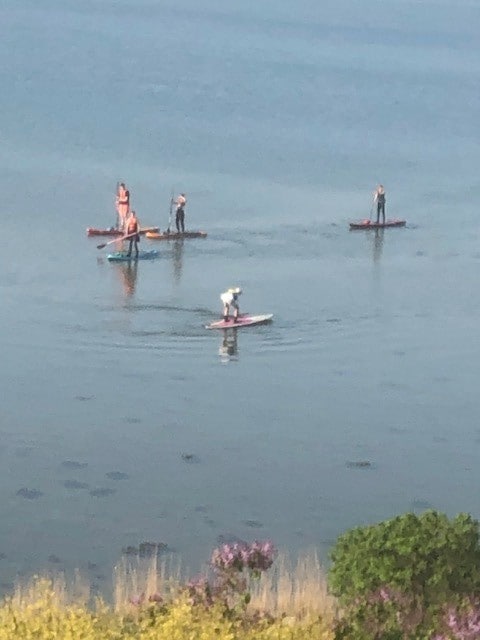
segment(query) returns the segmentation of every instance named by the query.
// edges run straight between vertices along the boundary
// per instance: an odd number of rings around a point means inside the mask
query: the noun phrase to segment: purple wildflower
[[[480,602],[471,600],[466,607],[459,609],[451,609],[447,612],[446,621],[448,627],[456,640],[478,640],[480,637]]]
[[[201,575],[197,577],[193,578],[187,582],[186,587],[192,605],[200,605],[198,604],[208,605],[212,604],[212,589],[207,579]]]
[[[250,544],[243,542],[236,542],[229,544],[224,544],[213,551],[211,559],[212,566],[218,570],[225,570],[234,569],[240,571],[247,569],[254,571],[262,571],[266,570],[272,565],[276,551],[271,541],[255,541]]]

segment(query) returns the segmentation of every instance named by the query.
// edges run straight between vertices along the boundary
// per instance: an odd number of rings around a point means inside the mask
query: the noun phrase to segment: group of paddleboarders
[[[123,182],[118,184],[115,201],[115,205],[118,217],[117,224],[118,229],[125,232],[127,229],[127,222],[131,214],[130,203],[130,191]],[[171,205],[175,205],[175,224],[178,233],[185,233],[185,207],[187,202],[185,193],[180,193],[175,200],[172,196]]]
[[[126,256],[131,257],[133,248],[135,252],[135,258],[139,255],[138,245],[140,238],[140,224],[135,211],[130,209],[130,191],[123,182],[118,184],[117,192],[115,202],[118,218],[117,228],[125,234],[124,238],[129,240],[129,247]],[[242,291],[240,287],[230,288],[220,295],[223,307],[223,318],[225,322],[229,322],[230,318],[230,309],[234,309],[233,318],[233,323],[237,323],[239,315],[239,305],[238,298]],[[187,202],[185,193],[180,193],[175,200],[172,196],[171,202],[171,206],[175,205],[175,224],[178,233],[185,233],[185,207]]]
[[[118,185],[116,197],[116,208],[118,215],[118,228],[125,233],[125,239],[129,239],[128,257],[132,256],[132,249],[136,250],[134,256],[139,257],[138,244],[140,240],[140,224],[135,211],[130,209],[130,192],[123,182]],[[243,290],[239,287],[232,287],[220,295],[223,308],[223,321],[230,322],[230,310],[233,309],[233,324],[237,323],[239,316],[239,297]],[[185,193],[180,193],[176,199],[171,198],[171,206],[175,205],[175,224],[178,233],[185,233],[185,207],[187,202]],[[377,224],[380,224],[380,215],[382,215],[382,223],[385,224],[385,209],[386,197],[384,185],[379,184],[374,191],[372,208],[376,204]]]

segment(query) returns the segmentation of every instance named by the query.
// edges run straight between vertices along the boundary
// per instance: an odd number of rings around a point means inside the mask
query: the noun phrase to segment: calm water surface
[[[293,552],[315,544],[325,554],[337,535],[349,527],[430,505],[453,514],[463,509],[480,517],[478,496],[480,440],[478,382],[480,367],[478,273],[480,268],[479,227],[480,8],[476,2],[342,0],[338,2],[244,2],[230,8],[221,1],[56,1],[3,0],[2,7],[0,126],[3,214],[0,326],[2,402],[0,408],[0,570],[5,586],[19,573],[29,574],[53,565],[70,569],[96,562],[107,579],[124,546],[163,540],[193,568],[203,562],[221,537],[268,537]],[[206,240],[158,245],[160,260],[131,266],[109,264],[84,227],[112,225],[116,180],[125,179],[142,222],[166,227],[171,186],[188,194],[187,224],[210,232]],[[222,356],[224,336],[203,329],[219,312],[219,292],[236,283],[244,287],[244,310],[275,314],[274,324],[238,333],[234,357]],[[387,213],[408,219],[408,227],[379,233],[348,233],[348,220],[369,216],[370,191],[380,180],[387,188]],[[370,461],[370,468],[355,468],[358,461]]]

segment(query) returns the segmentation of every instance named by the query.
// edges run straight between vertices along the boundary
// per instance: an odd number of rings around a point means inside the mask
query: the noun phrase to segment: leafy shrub
[[[333,564],[329,573],[329,585],[332,593],[338,597],[345,613],[339,635],[355,634],[355,638],[399,638],[428,631],[436,626],[446,603],[457,603],[463,598],[480,596],[480,551],[478,522],[467,514],[460,514],[451,520],[445,515],[431,510],[419,515],[410,513],[370,526],[355,528],[339,537],[331,553]]]

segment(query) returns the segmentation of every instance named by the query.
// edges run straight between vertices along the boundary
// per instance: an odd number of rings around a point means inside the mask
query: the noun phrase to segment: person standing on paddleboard
[[[176,228],[178,233],[182,232],[183,234],[185,231],[185,223],[184,225],[185,217],[185,213],[184,209],[187,201],[184,193],[181,193],[174,202],[176,206],[176,213],[175,220]]]
[[[380,213],[382,213],[383,224],[385,224],[385,202],[386,200],[385,195],[385,191],[384,187],[380,183],[377,187],[374,193],[374,202],[377,206],[377,225],[380,221]]]
[[[131,256],[133,244],[135,247],[135,257],[139,258],[138,257],[139,253],[138,248],[138,243],[140,240],[139,230],[140,228],[138,219],[137,219],[135,211],[132,210],[129,218],[126,223],[126,236],[130,235],[129,242],[129,248],[127,254],[128,258]]]
[[[116,207],[118,215],[118,221],[120,231],[125,231],[125,224],[128,216],[130,212],[130,192],[126,187],[124,183],[120,183],[117,191],[116,200]]]
[[[229,322],[229,315],[230,307],[233,307],[235,311],[234,312],[233,322],[236,323],[238,319],[239,313],[239,306],[238,297],[242,292],[241,288],[236,287],[229,289],[225,292],[221,294],[220,298],[223,304],[223,318],[225,322]]]

